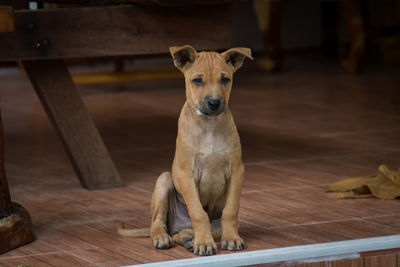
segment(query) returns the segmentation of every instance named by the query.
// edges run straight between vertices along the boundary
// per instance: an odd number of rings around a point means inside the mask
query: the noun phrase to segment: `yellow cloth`
[[[337,194],[337,198],[343,199],[344,198],[357,198],[370,197],[374,196],[381,199],[394,199],[400,196],[400,169],[396,172],[389,170],[385,165],[381,165],[377,174],[372,176],[366,177],[355,178],[347,179],[331,184],[328,188],[327,192],[344,192]]]

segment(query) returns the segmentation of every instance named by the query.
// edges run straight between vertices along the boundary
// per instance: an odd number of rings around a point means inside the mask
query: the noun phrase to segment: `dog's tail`
[[[117,230],[118,234],[125,237],[150,237],[150,228],[129,229],[125,228],[125,225],[122,223],[120,227]]]

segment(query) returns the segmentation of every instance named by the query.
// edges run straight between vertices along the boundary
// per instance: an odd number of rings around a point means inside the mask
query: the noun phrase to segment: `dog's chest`
[[[230,151],[230,147],[226,136],[225,136],[221,134],[207,133],[200,136],[198,136],[198,150],[201,155],[206,158],[209,157],[226,158]]]
[[[202,205],[210,210],[219,210],[223,207],[225,200],[226,185],[230,178],[231,174],[231,162],[230,157],[231,153],[231,149],[227,140],[224,136],[221,136],[209,134],[202,137],[199,143],[199,148],[194,161],[194,178],[198,187],[199,194]]]

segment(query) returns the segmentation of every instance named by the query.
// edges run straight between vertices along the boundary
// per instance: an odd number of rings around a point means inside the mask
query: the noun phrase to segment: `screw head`
[[[41,39],[43,40],[38,41],[35,46],[37,46],[35,47],[41,50],[47,50],[49,48],[50,44],[50,40],[46,39]]]

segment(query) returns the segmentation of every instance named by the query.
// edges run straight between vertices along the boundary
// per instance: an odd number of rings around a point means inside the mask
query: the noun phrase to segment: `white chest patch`
[[[212,134],[207,134],[202,138],[200,148],[200,153],[204,155],[204,156],[208,156],[212,154],[216,154],[220,156],[220,157],[224,157],[228,152],[229,154],[229,149],[225,140],[220,136],[216,136]]]

